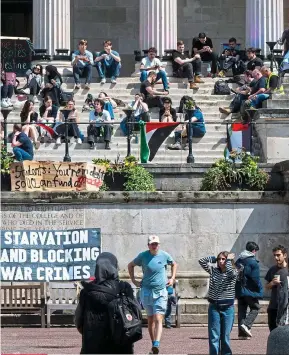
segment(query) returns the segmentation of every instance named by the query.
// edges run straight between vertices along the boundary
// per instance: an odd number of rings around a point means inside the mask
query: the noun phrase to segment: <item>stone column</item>
[[[282,35],[284,28],[283,4],[283,0],[246,0],[246,47],[252,47],[259,48],[263,49],[261,54],[266,55],[270,53],[270,50],[266,43],[268,41],[277,41]],[[278,46],[274,47],[278,49]]]
[[[143,50],[153,46],[157,48],[159,56],[163,54],[165,49],[172,49],[176,48],[177,36],[177,0],[140,0],[140,49]]]
[[[55,54],[55,49],[70,49],[70,0],[33,0],[33,43],[35,49],[48,49],[48,54],[52,55]]]

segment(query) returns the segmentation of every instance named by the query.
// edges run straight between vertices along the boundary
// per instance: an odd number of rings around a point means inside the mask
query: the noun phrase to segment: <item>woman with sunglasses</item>
[[[39,101],[37,97],[40,91],[44,86],[43,72],[43,68],[41,64],[36,64],[32,70],[30,68],[26,73],[27,81],[27,85],[22,89],[20,90],[24,93],[28,95],[33,95],[33,99],[34,103],[38,103]]]
[[[234,321],[234,310],[235,288],[238,273],[234,266],[234,260],[235,255],[226,251],[224,251],[219,253],[217,257],[213,256],[206,257],[199,260],[199,263],[204,270],[210,274],[208,298],[209,303],[208,316],[209,348],[209,355],[217,355],[220,353],[224,355],[228,355],[233,354],[230,345],[230,333],[231,333]],[[218,264],[215,266],[210,265],[216,263]]]

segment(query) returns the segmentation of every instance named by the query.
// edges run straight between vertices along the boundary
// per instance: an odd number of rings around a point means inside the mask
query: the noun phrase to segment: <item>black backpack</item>
[[[231,91],[229,85],[223,80],[221,79],[217,81],[214,86],[214,94],[217,95],[230,95]]]
[[[113,290],[107,287],[102,286],[98,286],[99,290],[105,293],[115,296],[115,298],[108,305],[108,311],[111,334],[111,339],[114,344],[122,346],[128,345],[138,341],[142,339],[142,316],[141,309],[139,303],[135,299],[128,296],[125,291],[125,287],[124,282],[120,281],[119,286],[119,290],[117,293]]]

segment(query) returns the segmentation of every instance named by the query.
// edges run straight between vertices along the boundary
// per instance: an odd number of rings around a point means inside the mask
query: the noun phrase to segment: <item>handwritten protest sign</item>
[[[7,72],[15,72],[19,76],[25,76],[26,71],[31,68],[32,54],[32,48],[29,42],[29,38],[19,37],[21,38],[11,37],[1,37],[1,62],[3,70]]]
[[[87,163],[75,163],[53,162],[25,161],[11,164],[10,173],[11,171],[11,187],[12,191],[23,191],[27,192],[34,191],[98,191],[102,185],[106,169],[104,166]]]
[[[0,272],[1,281],[62,281],[88,279],[94,275],[95,267],[95,262],[101,250],[101,240],[100,229],[75,229],[77,230],[48,231],[50,230],[38,231],[21,231],[5,230],[1,231],[1,246],[0,259],[1,263]]]

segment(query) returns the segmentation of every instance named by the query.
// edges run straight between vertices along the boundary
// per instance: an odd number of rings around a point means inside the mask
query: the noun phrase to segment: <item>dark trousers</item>
[[[5,99],[7,98],[11,99],[13,95],[14,87],[14,86],[10,84],[8,85],[3,85],[1,88],[1,99]]]
[[[33,77],[29,83],[27,87],[30,89],[30,94],[34,96],[36,96],[39,92],[41,88],[40,87],[37,82],[36,78]]]
[[[87,84],[90,84],[92,79],[92,65],[90,64],[86,65],[88,66],[83,67],[79,67],[76,65],[73,66],[73,73],[74,79],[76,84],[79,84],[80,80],[80,77],[84,77],[86,81]]]
[[[163,101],[162,97],[158,96],[148,96],[145,100],[145,101],[147,104],[149,108],[157,107],[162,108],[163,106]]]
[[[81,136],[79,128],[76,122],[69,122],[68,125],[68,137],[80,138]],[[62,137],[65,137],[66,128],[65,127],[65,123],[61,123],[54,128],[54,129],[57,134]]]
[[[258,299],[251,297],[242,297],[238,299],[238,325],[239,327],[243,324],[247,326],[250,330],[251,329],[258,315],[260,307]],[[249,306],[250,310],[247,316],[247,312]],[[240,334],[240,327],[239,329],[239,335],[243,335],[244,334]]]
[[[96,127],[95,124],[90,124],[87,128],[88,141],[90,144],[94,144],[95,140],[95,137],[100,137],[101,129],[101,127]],[[109,142],[111,141],[112,130],[112,126],[110,125],[105,125],[103,126],[104,136],[104,141]]]
[[[276,323],[277,317],[277,309],[267,309],[268,319],[268,325],[270,332],[276,328],[277,328],[277,321]]]
[[[189,83],[190,82],[194,81],[194,72],[196,76],[197,75],[201,74],[201,61],[202,60],[198,59],[192,62],[183,64],[178,70],[177,75],[177,76],[185,78],[188,78]]]
[[[205,53],[200,53],[201,59],[203,61],[208,62],[212,62],[211,68],[211,72],[212,74],[216,74],[217,70],[218,56],[216,53],[212,52],[213,53],[203,52]]]

